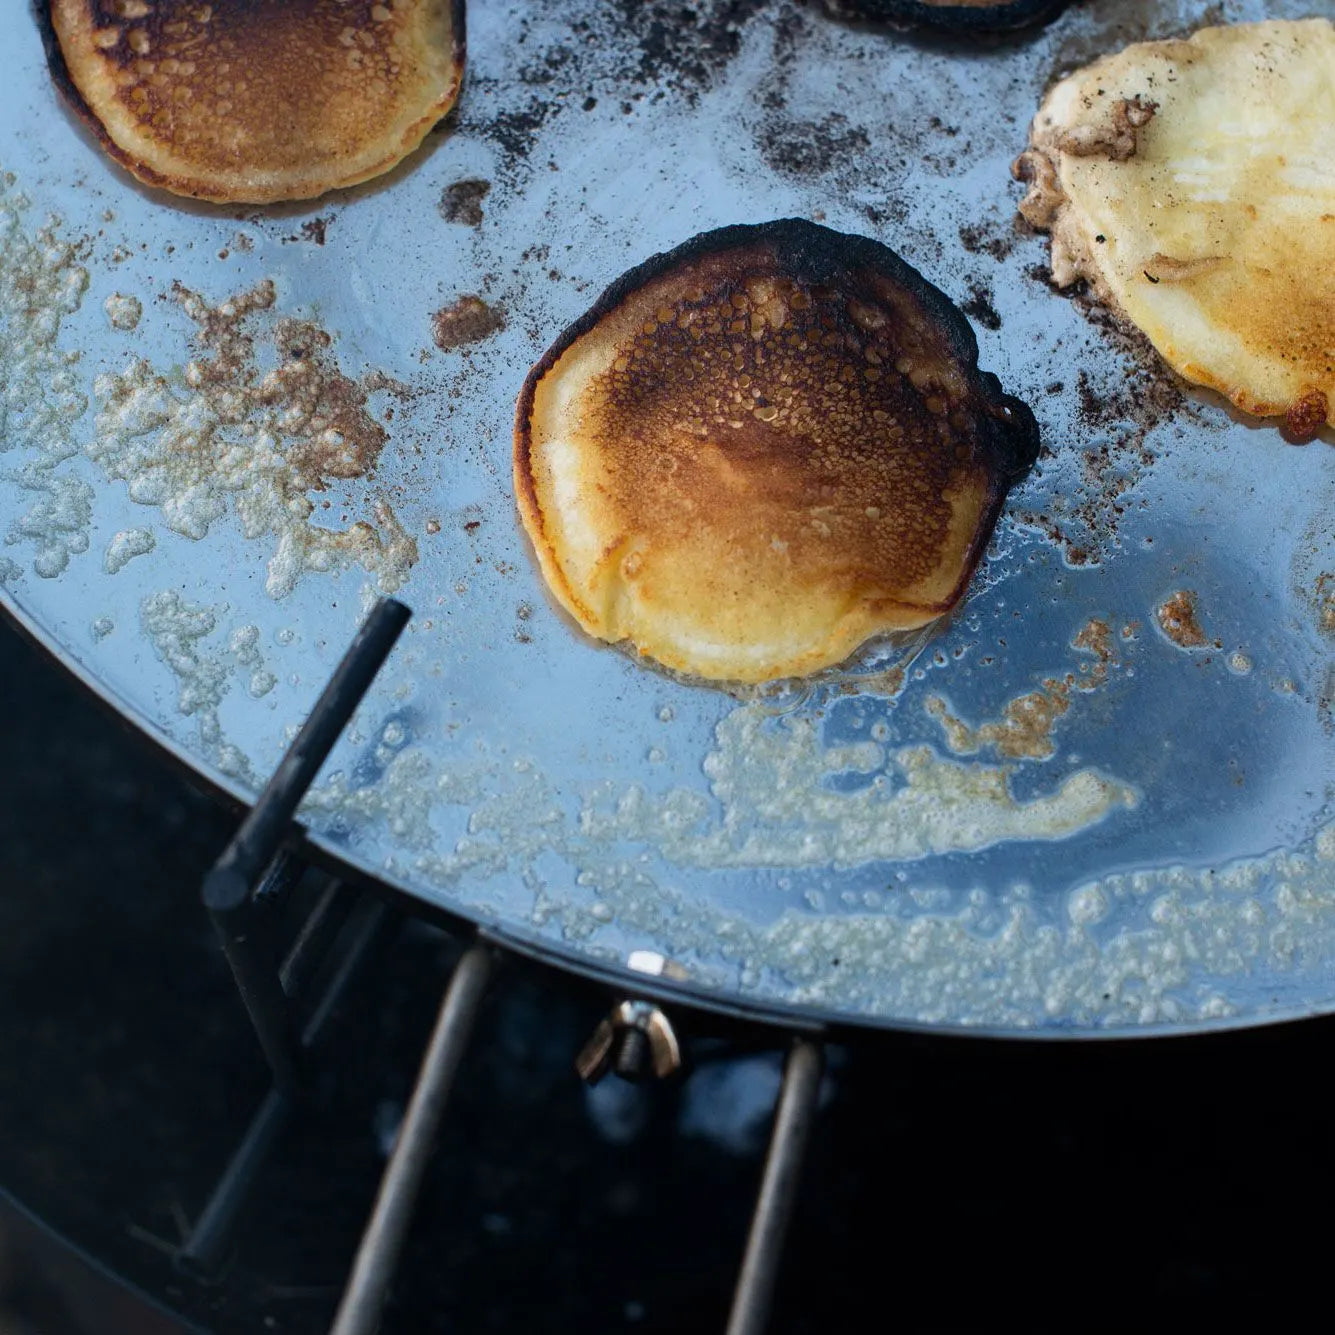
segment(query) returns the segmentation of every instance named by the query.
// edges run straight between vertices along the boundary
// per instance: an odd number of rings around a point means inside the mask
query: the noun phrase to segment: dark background
[[[316,1104],[283,1140],[246,1215],[227,1272],[211,1286],[176,1275],[169,1260],[265,1088],[260,1056],[198,903],[196,886],[233,822],[0,619],[0,870],[0,1335],[166,1335],[179,1326],[117,1292],[49,1229],[208,1331],[325,1332],[458,945],[411,922],[359,979],[319,1057]],[[1037,1328],[1178,1328],[1243,1317],[1272,1324],[1304,1297],[1326,1304],[1333,1161],[1327,1077],[1333,1028],[1324,1021],[1205,1039],[1074,1045],[999,1043],[888,1035],[835,1049],[772,1325],[773,1333],[983,1327],[1005,1313]],[[605,993],[547,970],[511,961],[496,980],[449,1109],[384,1331],[721,1331],[746,1230],[781,1059],[778,1035],[725,1033],[685,1016],[692,1076],[649,1088],[608,1080],[590,1094],[575,1078],[570,1061],[609,1003]]]

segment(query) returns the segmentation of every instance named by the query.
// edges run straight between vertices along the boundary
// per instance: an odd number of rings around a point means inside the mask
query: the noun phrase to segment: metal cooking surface
[[[1053,74],[1138,37],[1173,34],[1211,17],[1300,16],[1311,4],[1099,1],[1076,6],[1044,32],[977,49],[840,25],[805,4],[704,3],[686,28],[679,7],[583,0],[560,7],[474,4],[467,86],[452,121],[389,179],[304,207],[227,211],[149,195],[113,167],[59,106],[25,7],[5,9],[0,198],[0,563],[6,604],[115,705],[234,793],[256,791],[377,592],[396,591],[416,616],[304,811],[323,844],[406,890],[555,949],[607,964],[651,948],[713,996],[809,1007],[859,1021],[1077,1032],[1232,1023],[1335,1008],[1334,455],[1323,442],[1299,450],[1174,381],[1145,350],[1045,284],[1047,242],[1012,228],[1018,190],[1007,169]],[[529,364],[614,276],[709,226],[799,214],[888,242],[971,313],[985,366],[1036,410],[1049,454],[1012,499],[965,605],[897,675],[907,650],[883,648],[832,680],[749,699],[677,682],[579,636],[547,601],[514,514],[508,471],[513,400]],[[1193,612],[1193,624],[1160,627],[1163,607]]]

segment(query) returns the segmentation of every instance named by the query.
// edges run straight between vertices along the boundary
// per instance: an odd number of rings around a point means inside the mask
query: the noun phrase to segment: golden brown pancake
[[[1052,279],[1063,288],[1085,279],[1097,296],[1141,330],[1170,365],[1187,380],[1217,389],[1249,415],[1281,418],[1289,438],[1302,442],[1335,421],[1335,23],[1325,18],[1206,27],[1188,39],[1137,43],[1079,70],[1052,87],[1033,122],[1029,148],[1015,168],[1031,185],[1020,211],[1030,223],[1051,233]]]
[[[835,16],[852,19],[922,25],[947,30],[995,32],[1024,27],[1052,17],[1070,0],[824,0],[826,9]]]
[[[795,219],[709,232],[626,273],[560,338],[529,373],[517,406],[514,471],[520,513],[555,599],[594,637],[627,642],[667,667],[706,679],[754,682],[813,672],[839,662],[880,632],[918,627],[942,615],[960,598],[991,531],[1008,488],[1035,459],[1039,442],[1032,413],[978,368],[973,330],[946,297],[883,245]]]
[[[464,0],[39,0],[53,77],[114,158],[144,182],[176,193],[219,202],[259,203],[309,198],[383,174],[417,146],[458,97],[464,62]]]

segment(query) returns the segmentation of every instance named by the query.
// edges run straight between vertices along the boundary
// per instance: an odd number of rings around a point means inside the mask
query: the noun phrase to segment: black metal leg
[[[300,1084],[297,1049],[265,915],[255,904],[260,877],[287,877],[281,850],[297,807],[410,617],[410,609],[395,601],[382,598],[368,616],[261,795],[203,882],[202,895],[279,1089],[288,1098],[296,1097]]]
[[[421,1183],[458,1064],[466,1048],[490,972],[492,958],[487,946],[473,945],[460,960],[452,976],[420,1070],[418,1080],[380,1186],[370,1222],[364,1234],[330,1335],[374,1335],[405,1238]]]
[[[286,838],[293,814],[412,614],[406,606],[393,600],[383,598],[373,608],[263,791],[204,882],[204,900],[211,909],[225,909],[245,899]]]
[[[280,980],[269,914],[252,893],[249,883],[241,896],[225,901],[210,892],[212,877],[204,885],[204,899],[222,948],[273,1075],[275,1086],[287,1098],[296,1098],[300,1084],[299,1063],[286,997]],[[281,853],[273,860],[256,890],[258,895],[270,881],[289,881],[288,856]],[[232,889],[232,882],[226,882],[223,888]]]
[[[761,1185],[727,1328],[727,1335],[761,1335],[767,1323],[784,1240],[793,1209],[806,1145],[814,1123],[823,1065],[823,1050],[817,1043],[801,1038],[795,1040],[787,1059]]]
[[[292,877],[282,850],[295,811],[409,619],[410,610],[392,598],[381,598],[362,625],[259,798],[204,879],[203,900],[212,920],[280,1093],[294,1100],[300,1088],[298,1053],[266,916],[254,901],[265,896],[260,881],[285,883]]]
[[[263,1100],[190,1233],[174,1256],[178,1268],[200,1279],[215,1278],[225,1258],[237,1217],[254,1187],[256,1176],[288,1122],[297,1104],[274,1086]],[[382,903],[371,902],[349,933],[350,938],[303,1031],[300,1044],[307,1050],[319,1040],[330,1018],[369,952],[385,931],[390,916]],[[332,913],[332,899],[325,897],[312,915],[313,921],[322,908]],[[345,897],[351,893],[345,886],[330,887]],[[294,946],[288,961],[292,960],[298,948]]]
[[[292,1103],[274,1087],[266,1096],[253,1118],[246,1133],[186,1240],[175,1254],[175,1263],[183,1271],[198,1279],[209,1280],[217,1275],[227,1251],[235,1221],[252,1188],[255,1176],[291,1116]]]
[[[267,902],[281,897],[297,878],[296,862],[283,848],[296,809],[411,615],[403,604],[382,598],[365,621],[262,794],[203,882],[202,896],[273,1075],[274,1086],[257,1111],[189,1237],[176,1254],[177,1265],[196,1276],[214,1273],[221,1261],[234,1224],[259,1169],[287,1121],[301,1090],[301,1056],[316,1040],[387,919],[383,905],[373,903],[363,917],[299,1037],[288,1000],[302,990],[349,916],[354,894],[336,883],[330,883],[280,967]]]

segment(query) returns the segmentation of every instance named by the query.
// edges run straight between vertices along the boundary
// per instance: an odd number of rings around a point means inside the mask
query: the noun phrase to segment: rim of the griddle
[[[31,1198],[17,1193],[4,1184],[0,1184],[0,1214],[7,1210],[26,1228],[36,1235],[39,1245],[56,1247],[93,1273],[98,1282],[128,1296],[155,1314],[173,1322],[180,1328],[181,1335],[209,1335],[209,1331],[181,1311],[150,1293],[145,1285],[131,1278],[92,1252],[62,1227],[53,1223],[30,1203]],[[7,611],[4,600],[0,598],[0,611]]]
[[[738,995],[698,979],[679,981],[634,970],[625,964],[599,959],[515,928],[463,906],[449,906],[400,881],[387,879],[328,838],[295,821],[296,851],[319,866],[376,893],[406,897],[419,907],[419,915],[456,930],[476,931],[485,942],[622,993],[792,1032],[857,1035],[880,1031],[943,1037],[1030,1041],[1143,1040],[1222,1034],[1335,1015],[1335,995],[1321,1003],[1282,1005],[1267,1011],[1164,1024],[1088,1026],[1067,1023],[1033,1027],[920,1021],[904,1017],[861,1013]],[[0,614],[125,725],[167,757],[211,797],[239,810],[251,806],[253,797],[204,764],[151,720],[145,719],[64,649],[59,640],[15,602],[9,590],[0,589]]]

